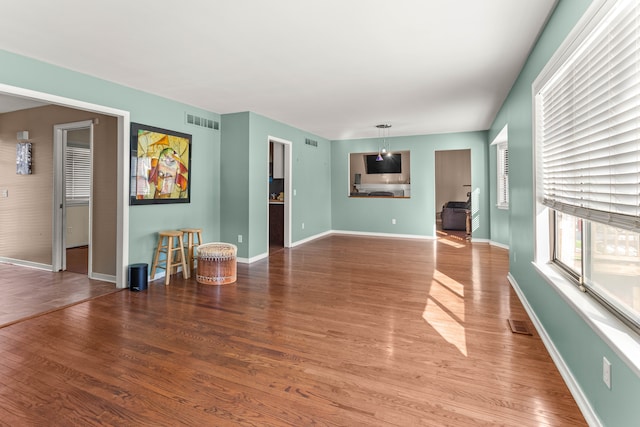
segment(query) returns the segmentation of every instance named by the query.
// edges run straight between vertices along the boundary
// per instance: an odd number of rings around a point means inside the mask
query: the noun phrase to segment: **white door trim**
[[[12,86],[0,83],[0,94],[20,97],[81,110],[94,112],[115,117],[117,118],[118,127],[117,136],[118,157],[117,166],[117,206],[116,279],[116,287],[121,288],[127,287],[127,269],[129,254],[129,199],[128,195],[129,177],[129,143],[130,113],[127,111],[55,95]]]

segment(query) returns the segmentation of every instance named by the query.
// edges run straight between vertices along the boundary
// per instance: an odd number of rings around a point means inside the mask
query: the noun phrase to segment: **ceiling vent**
[[[187,124],[210,129],[215,130],[219,130],[219,122],[192,114],[188,113],[185,113],[185,120]]]
[[[308,145],[315,147],[317,147],[318,143],[317,141],[306,138],[305,140],[305,144]]]

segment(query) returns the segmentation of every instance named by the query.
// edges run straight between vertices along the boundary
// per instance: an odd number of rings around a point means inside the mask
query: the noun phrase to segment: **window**
[[[568,273],[578,286],[630,325],[640,328],[640,65],[640,4],[635,1],[612,0],[600,9],[596,17],[559,60],[534,83],[535,109],[536,170],[539,214],[545,210],[549,215],[547,235],[551,236],[550,260]]]
[[[505,125],[498,135],[496,136],[491,145],[496,147],[497,158],[496,159],[497,180],[496,193],[496,204],[498,209],[509,209],[509,176],[508,133],[508,125]]]
[[[507,142],[501,142],[497,147],[497,207],[501,209],[508,209],[509,205],[509,178],[508,174],[509,170],[508,161],[508,147]]]
[[[73,205],[86,204],[89,202],[91,186],[91,155],[90,148],[85,146],[68,145],[66,148],[65,165],[65,177],[66,199],[67,205]]]

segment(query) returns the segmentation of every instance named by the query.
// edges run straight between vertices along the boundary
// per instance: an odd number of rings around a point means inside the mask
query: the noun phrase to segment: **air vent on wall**
[[[206,128],[215,130],[219,130],[219,122],[192,114],[188,113],[185,113],[185,117],[186,123],[192,125]]]
[[[317,147],[318,143],[317,141],[306,138],[305,140],[305,144],[308,145],[315,147]]]

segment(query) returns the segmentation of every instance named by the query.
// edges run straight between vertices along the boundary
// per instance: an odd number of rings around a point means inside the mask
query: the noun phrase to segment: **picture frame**
[[[173,203],[190,203],[191,177],[191,149],[192,135],[137,123],[131,123],[130,142],[131,158],[130,205],[166,204]]]

